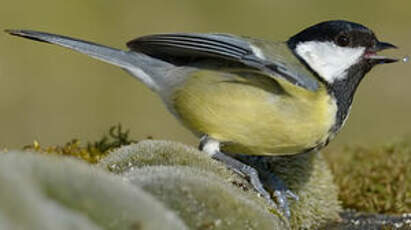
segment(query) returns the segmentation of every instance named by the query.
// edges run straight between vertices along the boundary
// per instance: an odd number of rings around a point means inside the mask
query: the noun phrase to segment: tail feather
[[[29,30],[6,30],[4,31],[12,35],[26,38],[42,42],[51,43],[74,50],[100,60],[120,67],[136,77],[153,90],[158,90],[160,86],[158,80],[160,74],[155,72],[158,69],[163,69],[171,64],[155,59],[144,54],[121,50],[101,45],[95,43],[72,38],[64,36]]]

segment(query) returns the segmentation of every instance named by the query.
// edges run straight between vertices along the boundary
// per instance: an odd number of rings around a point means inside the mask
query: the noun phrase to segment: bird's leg
[[[270,194],[264,187],[260,179],[258,171],[253,167],[242,162],[220,151],[220,144],[218,141],[208,137],[209,136],[205,136],[201,138],[199,149],[209,154],[212,158],[224,163],[226,166],[241,176],[247,178],[253,187],[260,195],[266,199],[270,206],[279,211],[282,212],[285,217],[290,218],[290,212],[288,203],[287,196],[296,197],[296,195],[287,189],[280,179],[279,179],[274,175],[268,175],[267,179],[269,187],[274,191],[273,194],[276,198],[278,203],[278,207],[273,201]]]
[[[263,175],[266,187],[268,187],[269,191],[273,191],[273,196],[276,198],[279,208],[287,218],[290,218],[291,214],[290,212],[288,198],[298,201],[299,197],[294,193],[285,185],[281,179],[271,172],[267,172]]]

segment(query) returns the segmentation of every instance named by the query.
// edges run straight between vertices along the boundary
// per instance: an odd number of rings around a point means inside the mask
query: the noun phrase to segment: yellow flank
[[[251,72],[220,72],[208,70],[199,70],[191,73],[183,84],[173,92],[174,109],[178,116],[185,125],[196,133],[206,134],[222,143],[222,150],[227,152],[254,155],[280,155],[295,154],[324,142],[328,136],[330,128],[334,125],[337,108],[334,100],[328,95],[323,84],[318,91],[314,92],[295,86],[287,81],[276,78],[276,82],[268,76],[255,75]],[[241,77],[240,74],[249,76]]]

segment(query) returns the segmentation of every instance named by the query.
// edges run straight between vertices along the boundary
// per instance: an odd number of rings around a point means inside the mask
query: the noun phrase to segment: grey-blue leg
[[[287,187],[283,182],[283,181],[276,176],[271,172],[267,172],[265,176],[264,182],[266,183],[266,187],[268,187],[270,191],[273,191],[273,195],[276,199],[280,210],[284,213],[284,215],[288,218],[291,216],[288,199],[289,198],[296,200],[298,200],[299,199],[297,195],[287,188]]]
[[[270,206],[277,210],[281,212],[288,218],[290,217],[290,211],[287,196],[297,200],[298,198],[295,194],[288,190],[281,180],[271,173],[267,172],[263,173],[265,178],[266,183],[266,187],[273,191],[273,196],[277,199],[278,206],[273,201],[269,192],[264,188],[263,184],[260,179],[258,171],[253,167],[242,162],[220,151],[220,143],[217,141],[208,137],[209,136],[204,136],[200,142],[200,150],[207,152],[212,158],[218,160],[222,162],[229,168],[240,175],[248,179],[251,184],[254,188],[260,195],[266,199]]]

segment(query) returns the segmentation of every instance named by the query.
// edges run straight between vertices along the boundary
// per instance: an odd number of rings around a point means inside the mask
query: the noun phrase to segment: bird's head
[[[378,51],[397,47],[389,43],[379,41],[371,30],[362,25],[347,21],[339,20],[323,22],[310,27],[300,32],[289,39],[287,43],[294,53],[310,68],[317,73],[319,77],[329,84],[333,83],[340,80],[347,80],[352,74],[358,77],[358,74],[352,72],[353,70],[362,72],[361,77],[373,67],[378,64],[398,62],[398,59],[391,58],[377,55]]]

